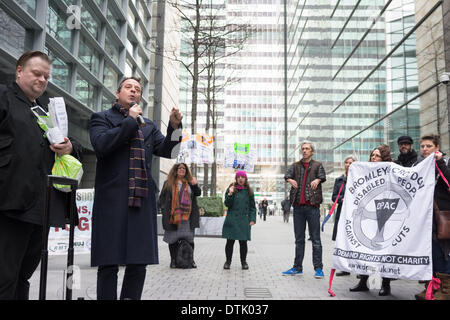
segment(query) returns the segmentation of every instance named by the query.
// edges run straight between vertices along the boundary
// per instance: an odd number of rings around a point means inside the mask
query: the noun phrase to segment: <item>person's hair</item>
[[[435,146],[440,146],[440,136],[437,134],[428,134],[421,137],[420,142],[422,142],[424,140],[431,140]]]
[[[309,144],[311,148],[312,152],[315,152],[315,148],[314,144],[310,141],[309,140],[305,140],[301,142],[301,149],[304,144]]]
[[[252,189],[249,185],[247,177],[245,180],[244,187],[249,190],[248,191],[250,196],[254,196],[252,195],[254,194]],[[229,187],[233,186],[235,187],[234,192],[235,194],[237,191],[236,185],[237,186],[239,185],[236,180],[235,182],[231,183],[229,186]]]
[[[383,162],[392,162],[391,152],[389,146],[385,144],[383,144],[378,147],[373,149],[371,153],[370,154],[369,161],[371,160],[373,152],[377,149],[380,151],[381,158]]]
[[[52,62],[48,55],[43,52],[39,51],[28,51],[21,55],[21,57],[17,60],[16,67],[16,71],[19,66],[22,68],[24,68],[29,60],[33,58],[38,57],[47,62],[50,64],[52,63]]]
[[[177,171],[179,166],[183,164],[186,169],[186,173],[183,179],[183,181],[188,182],[188,183],[192,180],[192,176],[188,166],[184,163],[178,163],[173,166],[169,172],[166,183],[164,187],[164,190],[172,190],[172,188],[176,185],[177,181]]]
[[[126,77],[122,79],[118,87],[117,92],[120,92],[122,88],[124,82],[131,79],[137,81],[139,84],[141,88],[141,93],[143,88],[142,89],[141,79],[137,77],[131,76],[133,77]]]
[[[347,156],[344,160],[344,164],[348,159],[352,159],[354,162],[358,160],[357,159],[356,156],[352,155]]]

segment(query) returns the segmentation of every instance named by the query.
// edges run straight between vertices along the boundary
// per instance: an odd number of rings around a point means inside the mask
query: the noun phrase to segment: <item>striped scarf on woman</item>
[[[138,129],[135,136],[131,139],[130,144],[129,178],[129,183],[128,206],[131,207],[141,207],[142,203],[142,198],[147,198],[148,194],[146,165],[145,160],[144,137],[142,131]],[[129,110],[116,103],[113,107],[126,117],[128,116]]]
[[[181,187],[180,191],[178,187],[178,183],[175,184],[172,189],[172,199],[170,216],[169,223],[172,224],[177,224],[179,227],[182,220],[186,221],[189,219],[192,207],[191,200],[189,192],[189,186],[186,181]]]

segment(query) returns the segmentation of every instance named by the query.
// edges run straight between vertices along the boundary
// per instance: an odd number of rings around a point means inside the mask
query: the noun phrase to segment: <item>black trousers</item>
[[[0,214],[0,300],[29,300],[29,280],[40,263],[40,257],[42,245],[42,226],[17,220]]]
[[[235,241],[236,240],[231,239],[227,239],[226,245],[225,247],[226,259],[227,263],[232,261],[233,249]],[[240,248],[240,256],[241,262],[246,262],[246,258],[248,250],[247,241],[243,240],[239,240]]]
[[[140,300],[141,298],[145,280],[146,272],[146,265],[127,265],[125,269],[125,274],[123,280],[121,292],[120,296],[120,300],[128,299],[135,300]],[[97,300],[117,300],[117,283],[119,267],[116,265],[109,265],[105,266],[99,266],[97,274]]]

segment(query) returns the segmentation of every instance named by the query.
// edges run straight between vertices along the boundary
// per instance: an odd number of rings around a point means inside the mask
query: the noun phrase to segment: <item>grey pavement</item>
[[[162,236],[158,236],[159,246],[159,265],[148,265],[146,280],[142,300],[264,300],[268,299],[285,300],[413,300],[415,294],[423,290],[423,286],[416,281],[398,280],[391,282],[392,295],[387,297],[378,297],[378,290],[372,290],[368,292],[356,293],[349,292],[349,288],[358,282],[355,275],[334,278],[332,289],[337,296],[331,298],[328,292],[328,283],[330,271],[332,267],[332,252],[335,244],[331,239],[333,225],[332,221],[328,222],[321,234],[323,250],[323,259],[325,278],[315,280],[312,262],[312,246],[310,241],[306,241],[306,245],[302,276],[283,276],[282,272],[292,267],[295,249],[292,219],[292,214],[289,223],[284,223],[281,216],[268,216],[266,221],[258,220],[252,231],[252,240],[248,244],[248,258],[249,270],[242,270],[239,257],[239,243],[235,243],[232,266],[230,270],[223,270],[225,259],[225,238],[197,237],[195,241],[195,259],[198,269],[169,269],[170,258],[167,244],[162,241]],[[96,268],[90,268],[90,254],[76,254],[74,262],[81,270],[80,287],[73,290],[73,300],[82,297],[87,300],[96,299]],[[66,256],[50,256],[48,265],[47,299],[62,299],[64,271],[66,263]],[[37,301],[38,297],[40,272],[38,267],[31,280],[30,299]],[[119,294],[124,271],[121,266],[119,273],[118,288]]]

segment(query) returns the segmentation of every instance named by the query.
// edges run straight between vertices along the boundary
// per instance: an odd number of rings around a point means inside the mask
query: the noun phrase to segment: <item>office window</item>
[[[118,64],[119,56],[119,45],[112,41],[111,40],[112,37],[107,32],[105,43],[105,48],[104,48],[108,55],[111,59],[113,61],[117,64]]]
[[[24,52],[30,50],[32,46],[31,39],[29,32],[25,29],[0,8],[0,47],[11,53],[13,53],[17,56],[20,56]]]
[[[94,86],[84,79],[79,75],[77,75],[76,86],[76,91],[75,95],[78,100],[89,108],[93,110],[94,110]]]
[[[108,21],[111,25],[114,31],[119,35],[120,35],[120,32],[121,22],[111,10],[112,9],[108,8],[107,13],[107,19]]]
[[[98,76],[99,64],[99,55],[95,50],[87,41],[83,36],[81,36],[78,56],[84,66],[92,73],[96,76]]]
[[[101,24],[96,17],[92,15],[89,11],[89,7],[85,5],[85,1],[83,1],[83,3],[81,15],[81,21],[86,28],[89,32],[97,41],[99,40],[100,30]]]
[[[107,88],[113,92],[116,92],[118,83],[118,74],[109,66],[105,64],[104,70],[103,81],[104,84],[106,88]]]
[[[47,20],[46,24],[47,28],[47,32],[57,40],[64,47],[68,50],[72,52],[72,31],[67,28],[66,23],[67,18],[67,14],[61,11],[54,1],[49,1],[49,7],[47,13]]]
[[[51,58],[52,62],[51,74],[50,81],[61,88],[69,92],[70,90],[70,69],[69,65],[59,58],[51,51],[45,47],[45,53]]]
[[[31,16],[36,17],[36,0],[16,0],[17,3],[28,12]]]

